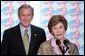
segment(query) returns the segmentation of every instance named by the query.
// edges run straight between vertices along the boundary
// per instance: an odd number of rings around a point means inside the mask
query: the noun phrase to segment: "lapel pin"
[[[37,36],[37,34],[34,34],[34,36]]]

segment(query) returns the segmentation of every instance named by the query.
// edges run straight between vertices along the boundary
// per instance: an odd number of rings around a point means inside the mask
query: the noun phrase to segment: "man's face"
[[[31,22],[31,21],[33,17],[32,10],[29,8],[24,8],[20,10],[19,16],[20,22],[24,27],[28,27]]]

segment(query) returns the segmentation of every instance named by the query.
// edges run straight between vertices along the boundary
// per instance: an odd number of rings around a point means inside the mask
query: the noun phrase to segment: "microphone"
[[[57,38],[56,43],[61,51],[64,56],[64,53],[61,47],[61,43],[59,39],[58,40]]]
[[[69,48],[69,46],[70,42],[67,38],[65,41],[64,39],[64,45],[66,46],[65,53]]]
[[[61,43],[59,39],[58,40],[57,38],[56,43],[64,56],[65,53],[69,48],[70,41],[66,39],[67,40],[63,40],[65,41],[63,42],[65,46],[61,46]]]
[[[64,41],[64,45],[68,46],[70,43],[71,42],[67,39],[65,40]]]
[[[56,42],[56,44],[60,46],[61,43],[60,40],[57,39]]]

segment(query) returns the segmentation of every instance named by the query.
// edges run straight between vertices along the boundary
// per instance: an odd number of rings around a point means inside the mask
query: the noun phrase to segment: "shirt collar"
[[[26,28],[22,25],[20,23],[20,27],[22,38],[24,34]],[[30,35],[28,36],[31,37],[31,26],[30,24],[28,28],[27,26],[28,32],[26,32]]]
[[[51,39],[51,43],[52,47],[58,47],[58,45],[56,43],[56,39],[54,37]],[[66,41],[66,38],[65,39]]]
[[[53,38],[52,37],[51,42],[52,47],[56,47],[57,45],[56,44],[56,40],[57,39]]]
[[[26,28],[22,25],[20,23],[20,30],[21,28],[24,33],[25,29],[29,29],[28,30],[29,32],[31,25],[30,25]]]

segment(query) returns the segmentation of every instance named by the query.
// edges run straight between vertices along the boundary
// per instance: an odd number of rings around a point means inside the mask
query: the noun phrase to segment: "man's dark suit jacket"
[[[4,31],[3,39],[1,45],[1,55],[25,55],[26,54],[25,51],[22,38],[21,35],[20,28],[20,24],[14,27]],[[45,41],[46,41],[46,36],[44,30],[38,27],[31,25],[31,39],[30,43],[29,50],[28,54],[31,55],[37,55],[37,52],[41,43]]]

